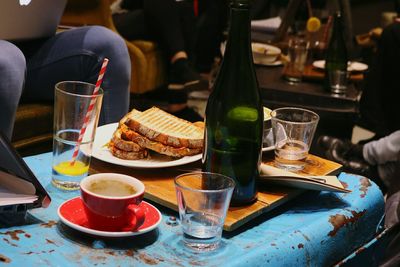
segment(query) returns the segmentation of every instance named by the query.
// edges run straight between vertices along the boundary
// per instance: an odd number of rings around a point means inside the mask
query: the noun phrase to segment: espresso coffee
[[[133,186],[127,183],[121,181],[115,180],[99,180],[91,182],[88,186],[87,190],[93,193],[100,195],[111,197],[123,197],[132,195],[136,193],[137,191]]]

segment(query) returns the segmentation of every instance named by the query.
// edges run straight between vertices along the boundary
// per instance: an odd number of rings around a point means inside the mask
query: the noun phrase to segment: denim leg
[[[104,58],[109,58],[109,63],[102,84],[104,92],[103,103],[100,118],[99,125],[105,124],[118,121],[128,112],[129,106],[129,87],[131,68],[130,60],[127,48],[123,39],[117,34],[106,28],[99,26],[88,26],[62,32],[47,40],[43,44],[34,55],[27,59],[27,75],[25,89],[23,96],[30,99],[36,99],[52,101],[54,98],[54,87],[57,82],[68,80],[78,80],[95,84]]]
[[[1,108],[0,117],[0,130],[11,140],[16,111],[22,91],[26,67],[25,57],[21,51],[14,45],[6,41],[0,40],[0,110]]]

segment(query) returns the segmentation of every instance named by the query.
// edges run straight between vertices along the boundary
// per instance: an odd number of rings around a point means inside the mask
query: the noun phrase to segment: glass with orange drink
[[[52,173],[52,184],[58,188],[65,190],[75,190],[79,189],[80,180],[88,174],[92,151],[92,146],[94,139],[101,108],[103,93],[101,88],[96,95],[93,95],[95,85],[87,83],[75,81],[66,81],[56,84],[55,91],[54,114],[53,154]]]

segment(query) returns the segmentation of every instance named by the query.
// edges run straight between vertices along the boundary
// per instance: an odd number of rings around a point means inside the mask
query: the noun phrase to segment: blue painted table
[[[335,264],[373,243],[380,230],[379,226],[384,212],[384,200],[381,192],[375,184],[363,177],[341,173],[339,179],[347,184],[352,193],[345,194],[322,192],[307,192],[286,204],[232,232],[224,233],[221,249],[211,253],[196,253],[188,250],[181,243],[181,234],[179,225],[175,226],[167,223],[169,216],[178,216],[175,212],[156,205],[163,213],[163,220],[157,229],[140,236],[120,239],[101,239],[83,234],[69,228],[60,222],[57,216],[57,208],[64,201],[78,195],[78,192],[61,192],[50,185],[51,169],[51,153],[46,153],[24,159],[52,197],[52,204],[46,209],[36,209],[29,212],[30,224],[0,229],[0,262],[9,266],[92,266],[100,265],[115,266],[228,266],[326,266]]]

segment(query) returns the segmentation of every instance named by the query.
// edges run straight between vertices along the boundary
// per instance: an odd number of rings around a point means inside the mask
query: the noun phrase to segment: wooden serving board
[[[109,172],[114,172],[126,174],[140,179],[146,186],[145,198],[177,211],[178,210],[175,190],[173,178],[182,173],[200,170],[200,162],[198,162],[172,168],[156,169],[136,169],[110,164],[93,158],[90,169],[90,173]],[[232,231],[260,215],[265,213],[290,200],[304,192],[304,190],[300,189],[285,187],[272,187],[268,188],[260,187],[257,201],[252,204],[241,207],[230,207],[224,225],[224,230],[228,231]],[[326,160],[316,156],[309,155],[306,167],[301,173],[311,175],[325,175],[340,172],[341,165],[331,161]],[[274,165],[270,155],[262,159],[264,163]]]

